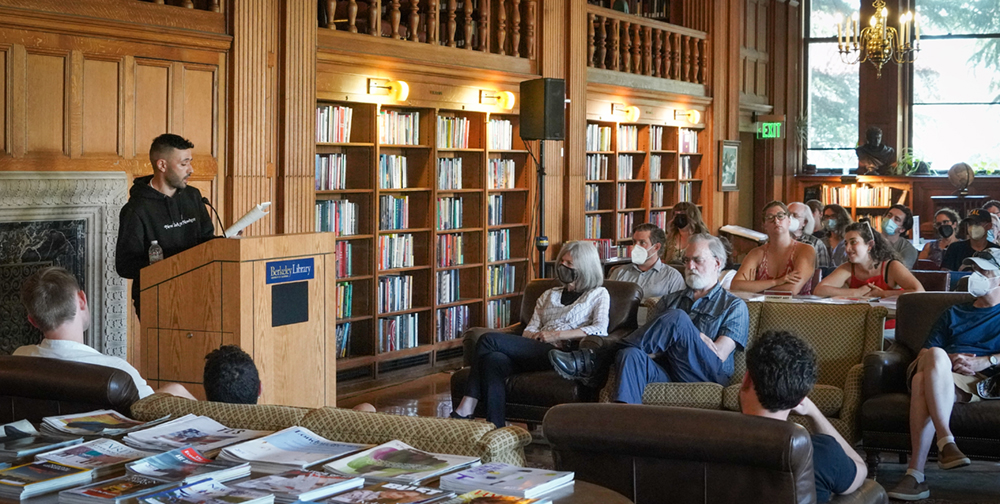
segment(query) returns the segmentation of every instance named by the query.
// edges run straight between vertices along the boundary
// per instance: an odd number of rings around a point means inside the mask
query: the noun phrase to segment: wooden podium
[[[141,269],[141,316],[137,368],[155,390],[161,383],[176,382],[184,384],[196,397],[205,398],[202,383],[205,355],[223,344],[236,344],[253,357],[259,371],[262,384],[260,403],[307,407],[334,406],[336,399],[336,319],[335,237],[331,232],[228,239],[215,239]]]

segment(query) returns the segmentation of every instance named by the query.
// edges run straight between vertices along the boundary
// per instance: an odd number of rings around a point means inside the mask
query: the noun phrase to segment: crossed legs
[[[917,358],[916,370],[911,382],[910,421],[911,442],[912,454],[909,468],[923,472],[932,442],[936,431],[939,440],[953,435],[949,423],[955,399],[955,386],[952,374],[952,363],[947,353],[941,348],[922,349]]]

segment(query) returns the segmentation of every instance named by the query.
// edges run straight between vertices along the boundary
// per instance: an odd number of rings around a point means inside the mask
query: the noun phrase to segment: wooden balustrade
[[[140,0],[150,3],[162,5],[171,5],[183,8],[204,10],[214,12],[222,12],[220,2],[220,0],[201,0],[196,3],[195,0],[175,0],[171,1],[167,0]]]
[[[428,44],[506,55],[534,60],[537,54],[539,11],[539,0],[327,0],[320,4],[321,28]],[[641,34],[626,35],[631,40],[640,40]],[[637,43],[636,54],[641,53],[641,46]]]
[[[630,15],[593,5],[587,5],[588,66],[598,68],[700,84],[705,84],[708,66],[707,33],[696,30]]]

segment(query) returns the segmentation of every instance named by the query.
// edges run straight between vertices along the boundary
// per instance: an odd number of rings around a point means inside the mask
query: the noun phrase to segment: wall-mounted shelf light
[[[409,93],[409,85],[404,81],[391,81],[384,79],[380,79],[368,78],[368,93],[372,95],[386,95],[397,101],[405,101]]]
[[[642,114],[638,106],[630,106],[619,103],[612,103],[612,115],[619,115],[624,114],[625,122],[637,122]]]
[[[688,110],[674,110],[674,119],[677,120],[686,121],[692,124],[696,124],[700,123],[701,119],[701,115],[699,111],[694,109]]]
[[[480,104],[488,105],[493,104],[505,109],[510,110],[514,108],[516,98],[513,92],[507,91],[495,91],[481,90],[479,100]]]

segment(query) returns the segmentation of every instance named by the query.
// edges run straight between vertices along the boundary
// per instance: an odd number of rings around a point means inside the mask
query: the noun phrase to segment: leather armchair
[[[950,290],[950,272],[937,270],[922,270],[914,269],[911,272],[924,288],[925,291],[932,292],[945,292]]]
[[[548,409],[554,405],[569,402],[591,402],[597,400],[597,391],[573,381],[563,379],[551,370],[512,375],[507,382],[507,420],[535,424],[540,423]],[[463,344],[465,368],[456,372],[451,379],[451,391],[454,403],[458,404],[464,394],[470,366],[476,355],[476,344],[482,335],[491,332],[503,332],[520,335],[531,319],[537,299],[547,290],[561,284],[555,279],[536,279],[527,284],[517,316],[519,322],[504,329],[470,328],[464,335]],[[584,341],[597,340],[595,344],[610,344],[624,337],[637,328],[637,314],[642,298],[642,289],[633,282],[605,281],[603,285],[608,291],[610,299],[608,336],[601,338],[586,338]],[[477,416],[482,416],[482,411],[477,411]],[[581,347],[589,344],[581,342]]]
[[[862,445],[868,455],[869,472],[874,475],[879,462],[879,452],[909,453],[911,449],[909,430],[909,412],[910,396],[906,381],[906,369],[922,348],[934,323],[946,309],[955,304],[973,301],[973,296],[963,292],[926,292],[903,294],[897,302],[897,323],[895,343],[886,351],[869,353],[865,358],[860,423],[862,434]],[[984,401],[968,404],[955,404],[950,423],[959,447],[970,458],[989,460],[1000,460],[1000,401]],[[932,453],[937,449],[932,446]]]
[[[576,479],[607,487],[631,499],[635,504],[686,503],[776,502],[816,503],[811,441],[807,430],[794,423],[744,415],[740,413],[675,407],[618,404],[567,404],[553,407],[544,418],[543,433],[551,444],[556,470],[575,471]],[[883,503],[888,501],[884,489],[872,480],[867,480],[859,490],[847,496],[835,496],[832,502]]]
[[[129,417],[131,404],[138,400],[138,392],[130,375],[116,368],[37,357],[13,356],[0,356],[0,423],[7,423],[23,419],[38,423],[43,417],[86,412],[101,409],[112,409]]]

